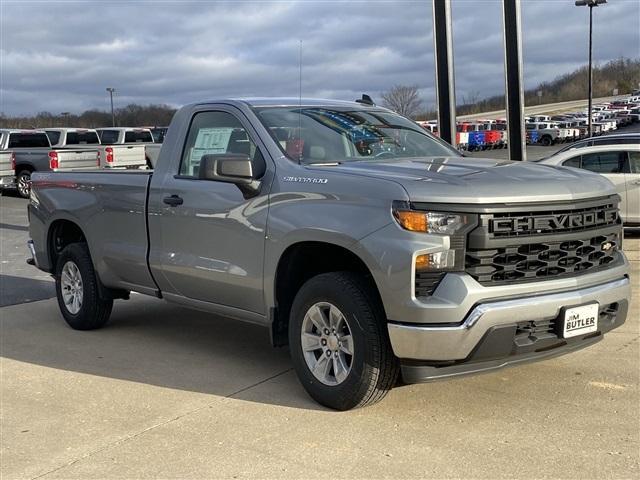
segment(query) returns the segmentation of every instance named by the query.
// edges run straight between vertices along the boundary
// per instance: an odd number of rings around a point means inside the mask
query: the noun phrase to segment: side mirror
[[[199,172],[199,179],[204,180],[209,180],[239,184],[247,184],[253,182],[253,166],[251,160],[248,156],[239,154],[208,154],[201,157]]]
[[[229,153],[223,154],[209,154],[201,156],[198,179],[207,180],[236,184],[247,198],[254,195],[260,190],[260,181],[254,178],[253,164],[250,157],[246,155]]]

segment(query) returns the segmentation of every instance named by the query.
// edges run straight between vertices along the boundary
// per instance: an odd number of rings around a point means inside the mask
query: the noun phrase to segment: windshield
[[[460,155],[455,149],[431,135],[415,123],[403,117],[384,110],[370,110],[335,107],[264,107],[255,109],[257,114],[285,155],[296,162],[307,163],[343,162],[370,159],[389,159],[410,157],[455,156]]]

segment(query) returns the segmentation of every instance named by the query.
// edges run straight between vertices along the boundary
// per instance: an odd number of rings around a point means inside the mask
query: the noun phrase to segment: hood
[[[418,202],[485,204],[498,203],[543,202],[568,201],[600,197],[615,194],[614,185],[601,175],[576,169],[526,162],[516,162],[474,158],[451,157],[398,159],[393,161],[358,161],[346,162],[337,166],[311,167],[313,169],[327,169],[352,174],[391,180],[401,184],[406,190],[411,201]]]

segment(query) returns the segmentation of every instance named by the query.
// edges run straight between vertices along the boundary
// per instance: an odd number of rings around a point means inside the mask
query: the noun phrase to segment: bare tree
[[[394,85],[389,91],[382,93],[383,105],[401,115],[412,118],[420,113],[422,102],[419,95],[417,86]]]

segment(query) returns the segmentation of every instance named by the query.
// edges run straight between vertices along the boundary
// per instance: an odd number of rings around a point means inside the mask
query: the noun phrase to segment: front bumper
[[[538,294],[502,300],[488,301],[476,304],[459,324],[413,324],[394,322],[388,324],[389,335],[394,354],[402,360],[405,381],[424,381],[445,376],[457,375],[490,369],[559,354],[589,345],[606,332],[621,325],[626,319],[631,291],[629,277],[624,277],[597,285],[558,293]],[[585,304],[596,301],[600,306],[598,332],[570,339],[562,339],[555,332],[563,307]]]

